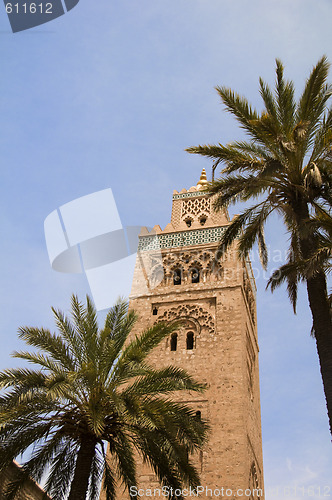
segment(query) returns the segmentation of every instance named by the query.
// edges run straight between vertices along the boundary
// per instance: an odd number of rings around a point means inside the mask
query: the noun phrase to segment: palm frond
[[[116,368],[116,376],[120,378],[122,382],[126,381],[128,377],[139,375],[139,372],[134,371],[137,365],[142,365],[144,371],[144,366],[142,364],[150,353],[162,340],[168,336],[179,327],[178,323],[167,324],[162,322],[160,322],[145,330],[140,336],[136,336],[123,351],[121,357],[118,362]]]
[[[251,126],[252,121],[258,120],[259,116],[255,110],[251,106],[246,98],[241,96],[235,92],[228,88],[223,86],[217,86],[216,89],[222,100],[225,106],[227,111],[234,115],[239,122],[241,127],[251,135],[255,139],[257,139],[256,134],[255,128]]]
[[[330,65],[327,60],[326,56],[323,56],[314,67],[307,81],[303,92],[299,100],[297,111],[297,121],[307,121],[313,124],[317,122],[323,112],[327,100],[330,96],[331,88],[326,86],[326,82]]]
[[[273,93],[267,84],[263,80],[262,78],[259,78],[260,94],[262,98],[267,112],[273,121],[275,127],[276,135],[280,134],[280,126],[278,116],[278,111],[277,104],[273,95]]]
[[[124,485],[130,492],[130,488],[137,486],[136,469],[136,465],[134,457],[134,450],[129,436],[127,436],[125,432],[119,432],[116,437],[112,442],[111,453],[115,460],[119,477],[121,477],[123,486]]]
[[[69,369],[73,369],[73,360],[67,347],[60,337],[55,334],[51,334],[51,332],[42,328],[20,327],[19,330],[19,338],[25,341],[29,345],[40,349],[51,356],[54,361],[60,363],[65,367]]]
[[[105,450],[104,453],[104,474],[102,484],[102,488],[105,492],[106,496],[106,500],[115,500],[116,496],[116,489],[115,487],[116,483],[113,470],[111,466],[110,460],[107,456]]]
[[[136,396],[140,395],[165,394],[179,390],[202,391],[206,389],[206,385],[198,382],[184,370],[180,368],[172,366],[169,366],[159,370],[153,370],[144,376],[138,378],[123,391],[123,396],[134,394]]]
[[[278,118],[282,128],[282,132],[284,140],[291,139],[291,132],[293,131],[295,123],[295,114],[296,106],[294,98],[294,87],[293,82],[284,80],[284,68],[282,63],[278,58],[276,61],[276,74],[277,78],[276,85],[276,92],[277,108]]]

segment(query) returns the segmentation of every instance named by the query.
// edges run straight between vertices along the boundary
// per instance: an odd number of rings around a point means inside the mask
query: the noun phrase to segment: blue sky
[[[258,79],[260,75],[273,86],[276,56],[284,62],[287,74],[300,90],[311,68],[324,53],[332,62],[331,29],[332,3],[328,0],[240,0],[233,2],[222,0],[113,0],[81,1],[72,11],[52,22],[25,32],[12,34],[5,10],[0,13],[1,108],[0,123],[1,173],[0,190],[1,264],[0,367],[13,366],[10,353],[19,347],[16,332],[20,324],[52,326],[50,305],[66,309],[73,290],[83,297],[88,290],[84,275],[59,274],[50,269],[44,240],[43,223],[47,215],[59,206],[76,198],[108,187],[112,188],[123,223],[130,225],[166,225],[170,218],[172,189],[187,188],[196,183],[203,166],[210,172],[209,161],[183,152],[186,147],[206,143],[225,142],[243,137],[234,120],[224,112],[214,87],[225,84],[245,95],[259,110]],[[293,315],[284,289],[272,295],[264,290],[266,281],[260,269],[257,281],[260,352],[261,393],[266,499],[294,499],[304,495],[283,488],[316,486],[312,498],[319,500],[331,485],[332,452],[314,340],[309,336],[311,321],[304,288],[301,292],[297,317]],[[266,231],[272,248],[286,248],[283,227],[275,219]],[[254,265],[259,270],[256,258]]]

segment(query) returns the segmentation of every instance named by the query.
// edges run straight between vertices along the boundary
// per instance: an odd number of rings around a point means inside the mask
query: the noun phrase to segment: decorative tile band
[[[200,244],[212,243],[219,242],[223,232],[227,226],[222,227],[210,228],[187,231],[183,231],[174,233],[144,236],[140,236],[138,248],[139,251],[148,251],[166,248],[176,248],[186,246],[192,246]]]
[[[206,195],[203,191],[200,191],[196,192],[190,192],[177,194],[173,195],[173,200],[188,198],[197,197],[201,197]]]

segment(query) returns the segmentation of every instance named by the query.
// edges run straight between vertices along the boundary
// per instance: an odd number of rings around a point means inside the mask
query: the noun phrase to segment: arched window
[[[197,420],[201,420],[201,411],[198,410],[198,412],[197,410],[195,416]]]
[[[203,217],[200,217],[199,221],[202,226],[205,225],[207,219],[206,216],[201,216]]]
[[[181,283],[181,276],[182,274],[180,269],[175,269],[173,275],[173,284],[176,285],[180,285]]]
[[[158,314],[158,310],[156,306],[154,306],[152,312],[153,315],[157,315]]]
[[[171,336],[170,349],[172,351],[176,351],[177,349],[177,341],[178,335],[177,333],[173,333]]]
[[[194,268],[190,270],[191,276],[191,282],[194,283],[199,283],[200,277],[199,269],[195,268]]]
[[[186,346],[187,350],[192,350],[194,347],[194,333],[192,332],[188,332],[186,338]]]
[[[185,224],[186,222],[187,227],[191,227],[192,223],[192,219],[188,217],[188,218],[185,219]]]

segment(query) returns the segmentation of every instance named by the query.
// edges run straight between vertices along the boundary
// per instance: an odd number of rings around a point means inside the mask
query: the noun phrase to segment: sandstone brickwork
[[[24,486],[20,492],[15,496],[15,500],[51,500],[50,497],[32,480],[30,479],[25,482]],[[8,482],[14,480],[20,472],[20,468],[18,464],[13,461],[11,465],[0,475],[0,500],[3,500],[4,496],[3,491]]]

